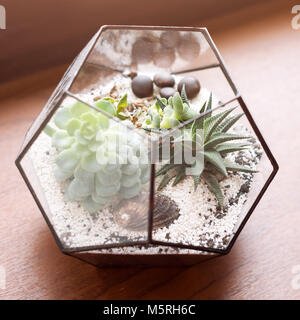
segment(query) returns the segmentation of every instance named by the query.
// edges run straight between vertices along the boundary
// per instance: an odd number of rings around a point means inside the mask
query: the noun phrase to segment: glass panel
[[[75,252],[70,254],[73,256],[97,266],[139,266],[143,265],[148,266],[176,266],[193,265],[218,256],[217,254],[214,254],[197,250],[184,249],[165,247],[167,246],[148,245],[150,246],[135,246],[116,248],[97,250],[93,250],[82,252]]]
[[[193,247],[201,247],[213,250],[226,250],[235,233],[240,226],[252,205],[273,171],[273,167],[245,115],[240,117],[243,111],[237,100],[214,111],[204,119],[203,130],[199,130],[199,136],[191,148],[194,152],[194,162],[187,162],[184,154],[181,162],[176,162],[173,157],[179,152],[173,151],[171,160],[160,161],[156,169],[156,176],[153,217],[153,225],[154,229],[152,235],[153,240],[168,244],[172,243]],[[175,149],[179,134],[184,138],[180,140],[181,146],[189,142],[193,128],[189,125],[176,131],[171,148]],[[199,171],[189,173],[190,165],[194,168],[199,167]],[[197,151],[196,146],[197,140],[201,146]],[[160,223],[166,215],[164,212],[168,213],[164,223]],[[197,153],[201,157],[195,157]],[[160,155],[160,160],[164,159]]]
[[[77,248],[115,246],[134,243],[145,243],[148,238],[148,228],[150,192],[150,167],[148,159],[148,139],[144,143],[142,136],[135,133],[131,124],[126,121],[114,120],[107,114],[80,102],[71,97],[66,97],[48,124],[34,142],[21,162],[22,167],[26,174],[32,187],[53,227],[65,249],[73,250]],[[115,106],[113,101],[104,100],[95,105],[108,111]]]
[[[202,32],[204,30],[196,31],[179,30],[174,28],[169,28],[166,30],[161,30],[157,29],[153,30],[147,28],[139,30],[125,27],[121,29],[115,28],[109,28],[104,30],[98,40],[93,50],[88,58],[87,62],[108,67],[117,69],[121,71],[130,68],[135,71],[142,72],[152,71],[163,69],[167,69],[174,72],[197,67],[205,67],[209,65],[219,63]]]
[[[57,105],[62,97],[64,93],[69,87],[77,73],[80,69],[84,60],[85,60],[96,39],[100,32],[97,32],[94,36],[80,53],[74,60],[70,66],[67,70],[46,104],[42,111],[34,121],[25,136],[20,153],[21,153],[28,144],[38,130],[49,114]]]

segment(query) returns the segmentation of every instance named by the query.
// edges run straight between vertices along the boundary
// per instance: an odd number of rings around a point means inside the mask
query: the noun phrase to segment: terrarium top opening
[[[93,46],[91,47],[81,70],[75,79],[70,90],[73,93],[81,93],[86,92],[98,84],[105,86],[108,80],[118,74],[126,75],[132,77],[136,74],[149,76],[152,78],[156,73],[165,71],[174,75],[180,74],[187,75],[192,73],[197,77],[201,74],[201,85],[208,88],[215,88],[214,93],[223,102],[230,100],[238,95],[238,92],[230,77],[216,48],[205,28],[148,27],[104,26],[99,32]]]

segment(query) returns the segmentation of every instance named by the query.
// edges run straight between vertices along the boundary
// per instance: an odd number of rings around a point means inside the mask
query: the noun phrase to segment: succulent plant
[[[91,213],[98,211],[106,205],[121,199],[129,199],[137,196],[142,191],[142,185],[148,181],[150,170],[147,157],[147,150],[140,142],[137,135],[122,124],[110,119],[103,114],[80,102],[78,102],[70,106],[64,106],[57,111],[53,119],[55,126],[47,125],[43,131],[52,137],[52,144],[58,151],[55,162],[54,174],[58,181],[68,181],[64,196],[69,201],[80,201],[85,209]],[[98,101],[94,106],[111,115],[116,116],[123,120],[125,125],[132,126],[131,122],[126,120],[127,96],[126,94],[118,102],[111,98],[106,98]]]
[[[181,121],[185,121],[197,117],[197,112],[190,108],[188,100],[186,96],[185,89],[183,85],[182,94],[182,98],[177,91],[173,96],[171,96],[168,100],[164,98],[158,98],[155,104],[148,109],[148,114],[143,124],[143,128],[168,129],[174,128],[179,125]]]
[[[229,117],[230,113],[236,108],[232,108],[214,115],[212,113],[212,93],[199,112],[204,113],[203,117],[193,121],[191,125],[187,125],[187,129],[181,129],[181,136],[175,139],[173,145],[180,142],[181,146],[188,145],[192,147],[192,154],[199,153],[194,159],[193,163],[187,163],[184,159],[180,165],[174,162],[175,147],[171,148],[171,155],[169,163],[164,164],[157,172],[156,176],[163,176],[157,189],[160,190],[170,182],[174,178],[173,185],[179,183],[186,175],[186,168],[192,169],[192,175],[194,182],[194,188],[196,191],[201,177],[205,181],[209,189],[214,193],[220,206],[224,206],[223,195],[218,180],[218,176],[226,177],[229,171],[237,171],[250,173],[257,172],[251,168],[232,163],[224,157],[229,153],[243,150],[249,146],[249,141],[243,142],[233,143],[234,140],[244,140],[251,137],[228,133],[229,129],[243,116],[243,113]],[[174,128],[184,121],[193,118],[197,115],[190,105],[183,88],[181,96],[177,93],[167,101],[163,99],[157,99],[156,109],[161,119],[155,119],[157,124],[155,128]],[[197,130],[201,130],[202,136],[199,135]],[[154,119],[152,116],[151,126]],[[148,129],[149,124],[145,123]]]

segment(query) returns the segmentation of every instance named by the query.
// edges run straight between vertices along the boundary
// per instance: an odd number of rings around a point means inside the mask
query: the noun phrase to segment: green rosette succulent
[[[54,127],[48,124],[43,131],[52,137],[52,146],[56,148],[58,152],[55,160],[54,175],[59,182],[67,181],[65,196],[67,201],[79,201],[88,212],[93,213],[98,211],[108,205],[123,199],[128,199],[138,196],[142,189],[142,185],[146,183],[150,174],[147,149],[141,142],[139,136],[127,127],[133,124],[127,120],[127,94],[119,102],[111,98],[106,98],[98,101],[95,106],[108,114],[120,118],[124,124],[118,123],[103,114],[80,102],[60,108],[53,117]]]

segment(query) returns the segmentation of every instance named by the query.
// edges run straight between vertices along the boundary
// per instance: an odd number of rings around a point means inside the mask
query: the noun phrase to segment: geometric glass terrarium
[[[278,170],[278,165],[232,80],[217,49],[205,28],[122,26],[103,26],[76,58],[26,135],[16,163],[57,242],[63,252],[95,265],[157,265],[190,264],[228,253],[251,214]]]

